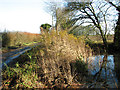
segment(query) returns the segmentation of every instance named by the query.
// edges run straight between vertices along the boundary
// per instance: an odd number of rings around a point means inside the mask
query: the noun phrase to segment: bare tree
[[[65,12],[66,8],[64,5],[63,6],[61,2],[46,2],[47,6],[46,8],[48,9],[46,11],[50,13],[52,16],[52,27],[55,20],[55,25],[56,31],[64,30],[68,30],[68,31],[72,29],[73,27],[73,22],[75,25],[75,21],[74,20],[71,24],[70,20],[75,16],[73,15],[77,14],[75,12],[71,12],[67,13]]]
[[[75,15],[77,16],[72,19],[77,22],[80,21],[80,25],[83,24],[88,23],[86,24],[91,23],[95,26],[95,27],[99,29],[105,48],[105,51],[107,51],[108,44],[107,43],[107,37],[106,37],[108,29],[107,22],[107,18],[108,14],[107,13],[110,7],[110,5],[108,5],[108,3],[104,1],[102,2],[96,1],[98,2],[68,2],[67,6],[67,10],[65,11],[78,11],[79,15]],[[104,26],[103,24],[104,22]]]
[[[118,12],[118,19],[116,23],[115,31],[114,38],[114,44],[116,48],[120,50],[120,4],[117,5],[110,1],[105,0],[112,6],[115,7]],[[120,2],[119,1],[119,3],[120,3]]]
[[[53,25],[54,23],[55,20],[55,25],[56,31],[60,30],[60,22],[62,21],[63,15],[63,11],[64,7],[60,5],[62,5],[62,2],[46,2],[46,7],[47,5],[46,9],[48,9],[46,11],[52,15],[52,26],[55,26]]]

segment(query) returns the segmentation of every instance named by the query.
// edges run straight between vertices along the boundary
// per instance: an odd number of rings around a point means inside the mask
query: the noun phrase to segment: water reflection
[[[91,78],[95,81],[93,82],[96,82],[94,86],[95,87],[97,88],[100,83],[97,85],[98,82],[101,82],[101,87],[110,88],[118,88],[119,83],[120,81],[119,77],[120,75],[118,71],[120,71],[120,67],[119,63],[120,64],[119,58],[118,56],[120,55],[115,56],[117,55],[95,55],[97,56],[93,56],[89,58],[88,57],[87,63],[88,61],[89,75],[93,75],[93,78]]]

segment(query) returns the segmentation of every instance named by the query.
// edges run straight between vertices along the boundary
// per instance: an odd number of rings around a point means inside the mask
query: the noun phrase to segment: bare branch
[[[116,8],[116,10],[120,12],[120,7],[118,6],[117,6],[111,2],[107,1],[109,0],[104,0],[106,1],[110,4]]]
[[[105,32],[104,37],[106,35],[107,31],[107,26],[106,17],[104,16],[106,16],[103,12],[100,7],[98,7],[104,18],[105,26]]]

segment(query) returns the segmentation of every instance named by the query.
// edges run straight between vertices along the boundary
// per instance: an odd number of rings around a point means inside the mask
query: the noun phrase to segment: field
[[[2,40],[2,47],[3,45],[2,52],[4,53],[20,47],[23,46],[29,45],[33,43],[41,42],[42,38],[40,37],[43,37],[39,34],[35,34],[26,32],[6,32],[8,33],[3,33],[3,34],[0,39]],[[95,52],[98,51],[97,47],[98,48],[99,47],[99,51],[103,52],[103,42],[100,35],[92,35],[88,36],[78,36],[82,38],[87,42],[85,43],[88,43]],[[109,49],[111,52],[114,52],[110,50],[110,47],[114,46],[113,45],[113,41],[114,35],[108,35],[107,38]]]
[[[36,34],[25,32],[5,32],[3,33],[2,34],[2,38],[1,36],[2,40],[2,48],[3,46],[2,50],[3,54],[5,52],[11,51],[9,50],[14,49],[21,47],[22,46],[29,45],[36,42],[40,42],[41,38],[41,35],[40,34]]]
[[[101,38],[101,36],[97,35],[95,36],[89,36],[87,37],[89,38],[85,39],[85,35],[84,37],[85,41],[86,41],[86,45],[87,43],[91,48],[93,52],[93,54],[104,54],[104,48],[105,50],[103,42]],[[116,48],[115,50],[114,45],[113,39],[114,41],[114,35],[109,35],[107,36],[108,50],[108,54],[112,54],[116,52]]]

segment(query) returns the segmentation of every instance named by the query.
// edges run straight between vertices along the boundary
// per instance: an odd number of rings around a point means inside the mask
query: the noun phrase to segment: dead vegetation
[[[71,34],[67,34],[67,32],[66,31],[62,31],[58,33],[54,31],[50,32],[52,33],[46,33],[42,35],[42,45],[35,48],[25,54],[21,56],[17,59],[18,63],[14,67],[10,67],[7,70],[3,71],[3,88],[11,87],[22,88],[65,88],[84,87],[84,85],[79,83],[83,80],[87,74],[87,65],[86,58],[90,56],[91,54],[91,50],[88,45],[86,46],[84,42],[81,38],[77,38],[75,37]],[[7,87],[6,85],[6,80],[10,81]],[[15,84],[12,83],[13,79],[15,83]],[[11,86],[9,85],[14,84]],[[16,77],[16,79],[13,78]],[[76,84],[77,86],[77,87],[75,86]]]

